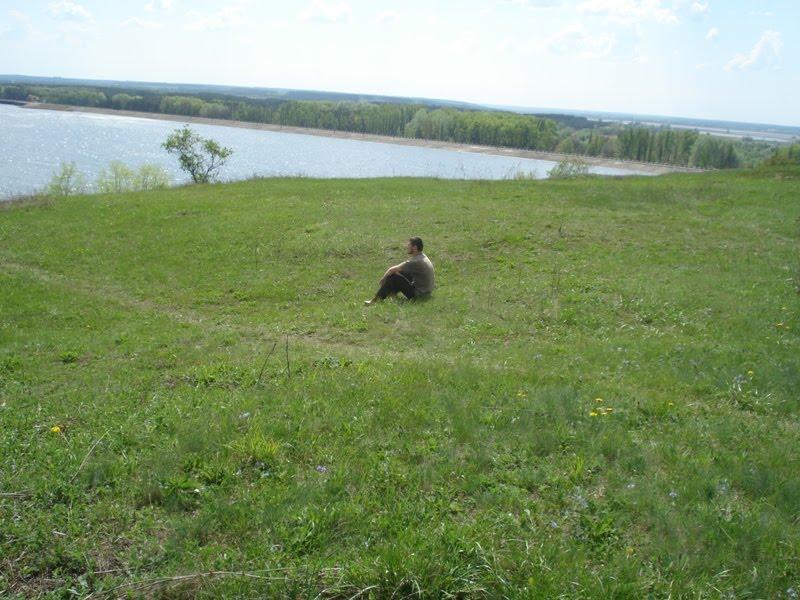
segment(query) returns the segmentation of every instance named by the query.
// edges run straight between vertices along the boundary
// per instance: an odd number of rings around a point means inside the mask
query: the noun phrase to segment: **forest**
[[[496,110],[480,110],[409,103],[306,100],[289,100],[277,98],[253,98],[213,93],[177,94],[151,89],[123,89],[118,87],[54,86],[12,84],[0,86],[0,98],[6,99],[235,120],[250,122],[493,146],[669,164],[705,168],[731,168],[756,164],[768,158],[777,149],[775,144],[742,140],[735,141],[701,134],[693,130],[606,123],[565,115],[532,115]]]

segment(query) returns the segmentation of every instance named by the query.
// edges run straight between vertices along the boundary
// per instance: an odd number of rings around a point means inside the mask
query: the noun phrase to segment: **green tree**
[[[112,161],[107,168],[102,170],[99,175],[95,185],[96,190],[101,193],[117,193],[134,190],[135,186],[134,172],[126,165],[120,161]]]
[[[28,99],[29,93],[25,87],[16,85],[7,85],[0,88],[0,97],[8,99],[24,101]]]
[[[54,173],[46,189],[46,194],[57,196],[66,196],[78,194],[86,192],[87,188],[86,178],[82,172],[78,170],[75,162],[62,162],[58,171]]]
[[[791,145],[782,147],[775,151],[774,154],[764,161],[764,164],[768,166],[783,166],[796,165],[800,164],[800,144],[793,144]]]
[[[116,109],[128,109],[133,107],[137,102],[142,100],[141,96],[136,96],[125,93],[119,93],[112,96],[111,102],[112,107]]]
[[[579,159],[565,159],[560,162],[548,172],[548,177],[552,179],[569,178],[584,176],[589,175],[589,168],[586,162]]]
[[[135,175],[135,189],[144,191],[167,188],[170,183],[170,178],[168,174],[163,168],[158,165],[150,163],[146,163],[141,165]]]
[[[607,140],[604,136],[600,134],[595,132],[591,132],[587,145],[586,150],[586,154],[593,156],[598,156],[602,155],[604,146]]]
[[[555,151],[559,153],[568,154],[572,154],[576,153],[576,149],[575,140],[571,136],[563,139],[556,147]]]
[[[161,146],[169,153],[177,155],[181,168],[191,176],[194,183],[206,183],[215,180],[219,171],[233,153],[232,149],[222,146],[214,140],[201,137],[186,124],[183,128],[175,130]]]
[[[739,160],[731,142],[707,135],[702,135],[697,140],[693,146],[689,160],[689,165],[704,168],[734,168],[739,166]]]

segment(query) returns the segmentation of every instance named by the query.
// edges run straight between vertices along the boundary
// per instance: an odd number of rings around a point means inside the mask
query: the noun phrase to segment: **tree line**
[[[545,151],[709,168],[728,168],[740,166],[741,160],[732,141],[696,133],[692,130],[655,129],[641,126],[596,127],[577,130],[550,118],[501,111],[443,108],[414,104],[341,101],[261,99],[215,94],[179,95],[153,90],[121,90],[117,88],[54,86],[0,85],[0,97],[17,100],[34,100],[52,103],[212,118],[343,131]]]
[[[766,165],[771,166],[787,166],[800,165],[800,143],[793,143],[793,144],[779,148],[765,162]]]

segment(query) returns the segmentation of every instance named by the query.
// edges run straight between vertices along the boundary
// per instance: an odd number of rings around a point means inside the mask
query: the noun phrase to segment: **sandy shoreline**
[[[26,103],[23,108],[54,110],[70,112],[80,112],[151,119],[184,123],[194,123],[305,135],[308,135],[419,147],[539,160],[546,160],[558,162],[566,158],[578,158],[590,166],[613,168],[652,174],[662,174],[674,172],[700,172],[704,169],[595,157],[568,155],[560,153],[475,145],[413,138],[404,138],[382,135],[278,125],[192,116],[174,115],[102,108],[75,106],[41,103]]]

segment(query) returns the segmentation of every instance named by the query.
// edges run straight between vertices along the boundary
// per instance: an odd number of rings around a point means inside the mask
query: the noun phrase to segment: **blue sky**
[[[299,2],[240,0],[150,0],[128,1],[65,0],[31,1],[0,0],[0,73],[92,78],[227,84],[416,96],[508,105],[627,112],[800,125],[800,0],[782,0],[755,2],[711,0],[539,0],[427,1],[303,0]]]

